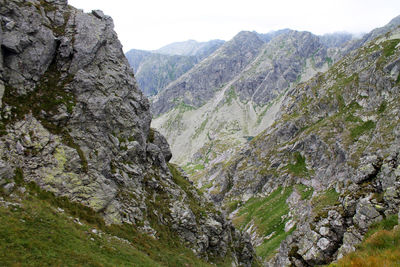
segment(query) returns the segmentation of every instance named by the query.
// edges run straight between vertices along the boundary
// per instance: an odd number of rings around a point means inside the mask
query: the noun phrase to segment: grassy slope
[[[384,266],[382,267],[400,266],[400,227],[394,227],[397,223],[397,215],[394,215],[387,218],[371,227],[367,234],[365,239],[358,247],[356,251],[347,255],[336,263],[333,263],[328,266],[335,267],[363,267]]]
[[[198,258],[188,249],[179,244],[179,240],[173,240],[171,233],[166,233],[167,238],[154,239],[146,235],[141,235],[132,225],[117,225],[105,226],[99,215],[81,205],[69,202],[65,199],[55,197],[51,194],[40,190],[34,184],[26,185],[28,193],[23,194],[15,192],[18,196],[15,200],[3,195],[5,201],[13,202],[18,204],[5,207],[4,201],[0,201],[0,266],[212,266]],[[77,223],[75,218],[79,218],[82,223]],[[92,233],[92,229],[97,229],[97,234]],[[65,211],[59,211],[60,205]]]
[[[258,256],[260,256],[264,259],[266,259],[273,255],[275,251],[283,240],[292,232],[284,232],[285,224],[289,219],[282,220],[282,216],[286,215],[289,211],[289,207],[286,203],[287,199],[292,192],[292,187],[286,188],[279,188],[273,192],[266,198],[252,198],[243,205],[239,210],[238,215],[233,221],[235,225],[241,229],[244,229],[252,221],[257,228],[257,231],[264,236],[270,236],[270,238],[265,240],[256,250]]]

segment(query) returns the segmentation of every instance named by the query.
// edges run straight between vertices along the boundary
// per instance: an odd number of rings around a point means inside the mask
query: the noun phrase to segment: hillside
[[[165,135],[172,148],[173,156],[173,161],[182,164],[189,164],[186,170],[201,168],[214,160],[222,161],[238,147],[252,138],[271,125],[278,110],[283,96],[288,89],[300,82],[308,80],[319,71],[326,71],[338,55],[337,49],[329,49],[321,43],[319,37],[307,32],[299,32],[290,30],[278,31],[274,38],[266,42],[260,42],[259,36],[255,33],[239,34],[240,39],[235,37],[232,41],[225,44],[221,49],[227,49],[231,42],[242,43],[244,48],[248,49],[246,43],[253,43],[252,39],[257,41],[257,48],[253,53],[251,59],[246,60],[246,65],[236,71],[228,71],[235,62],[242,61],[241,56],[248,52],[238,45],[229,47],[229,53],[222,54],[225,50],[219,50],[190,71],[181,78],[169,85],[163,93],[156,97],[156,101],[152,103],[152,109],[173,109],[155,118],[152,125]],[[219,72],[217,76],[213,66],[223,66],[227,73]],[[194,93],[199,100],[195,103],[202,101],[202,105],[198,106],[194,103]],[[220,88],[212,91],[212,83],[217,83]],[[175,96],[173,103],[166,100]],[[168,104],[161,105],[164,100]],[[201,90],[207,91],[200,95]]]
[[[258,254],[262,256],[267,265],[274,266],[296,265],[303,266],[326,264],[354,250],[366,233],[370,225],[398,212],[399,196],[399,121],[400,45],[400,27],[379,36],[334,64],[327,72],[318,74],[309,81],[289,89],[277,114],[275,122],[232,157],[217,163],[202,172],[203,189],[209,193],[215,201],[220,203],[230,212],[236,226],[250,233]]]
[[[190,264],[201,266],[213,263],[249,266],[256,264],[253,249],[248,236],[235,229],[230,221],[192,185],[176,166],[168,163],[171,156],[169,145],[161,134],[150,128],[151,118],[149,102],[137,87],[135,79],[113,27],[113,20],[97,9],[87,14],[68,5],[66,0],[40,1],[4,0],[0,6],[0,40],[1,44],[0,61],[1,120],[0,125],[0,189],[1,194],[0,265],[36,266],[65,264],[78,266],[84,264],[99,266],[143,264],[149,266],[186,266]]]

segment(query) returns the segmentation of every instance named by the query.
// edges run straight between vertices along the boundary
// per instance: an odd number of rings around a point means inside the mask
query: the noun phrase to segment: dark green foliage
[[[303,200],[310,199],[314,191],[313,187],[309,187],[305,185],[301,184],[298,184],[294,186],[301,195],[301,199]]]
[[[154,142],[154,138],[155,132],[153,131],[156,131],[152,128],[150,128],[147,140],[147,142],[152,143]]]
[[[392,39],[394,40],[389,40],[384,42],[383,45],[384,45],[383,52],[383,56],[386,57],[392,56],[395,53],[397,44],[400,42],[400,39]]]
[[[15,175],[14,180],[17,185],[20,185],[24,183],[23,170],[19,167],[15,169]]]
[[[306,166],[306,160],[299,152],[295,152],[293,155],[294,160],[295,162],[294,164],[290,163],[287,166],[288,169],[290,173],[291,173],[298,176],[303,176],[307,174],[308,174],[308,170]]]
[[[375,129],[376,125],[374,121],[368,120],[370,121],[367,121],[362,124],[355,127],[350,130],[350,136],[353,141],[357,141],[360,136],[373,129]]]
[[[338,204],[339,195],[334,188],[332,188],[325,191],[312,199],[312,202],[314,214],[316,218],[317,219],[322,218],[320,217],[324,218],[327,216],[328,210],[330,207]]]
[[[382,114],[386,109],[387,107],[387,103],[386,101],[382,101],[382,102],[378,109],[378,114]]]

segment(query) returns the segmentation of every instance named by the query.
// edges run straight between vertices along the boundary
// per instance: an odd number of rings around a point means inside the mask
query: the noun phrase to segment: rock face
[[[249,240],[234,229],[232,225],[204,199],[176,169],[166,162],[172,157],[168,144],[163,136],[150,128],[151,115],[148,101],[138,89],[134,78],[113,28],[113,20],[98,10],[88,14],[67,5],[67,1],[59,0],[34,1],[2,0],[0,4],[0,41],[1,45],[0,62],[1,129],[0,146],[2,179],[0,184],[6,189],[13,186],[12,179],[14,175],[28,182],[34,182],[43,189],[83,204],[102,214],[107,223],[128,223],[134,225],[143,232],[156,237],[160,234],[158,225],[170,229],[189,247],[197,254],[205,258],[214,259],[231,255],[235,262],[250,266],[253,258],[253,251]]]
[[[204,176],[213,178],[208,188],[214,200],[223,204],[231,211],[237,226],[248,231],[266,257],[274,256],[273,242],[280,245],[274,257],[264,264],[271,266],[310,266],[326,264],[355,249],[370,225],[389,215],[398,213],[400,198],[399,193],[400,113],[398,105],[400,98],[400,28],[397,27],[349,54],[325,73],[317,75],[309,81],[289,90],[281,106],[274,124],[254,139],[233,157],[214,165]],[[275,222],[271,217],[279,213]],[[271,208],[269,203],[277,203]]]

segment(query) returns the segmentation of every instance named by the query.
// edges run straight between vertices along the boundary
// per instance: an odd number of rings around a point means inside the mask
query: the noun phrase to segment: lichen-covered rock
[[[251,265],[254,253],[249,240],[245,240],[213,206],[197,193],[188,181],[182,178],[176,170],[171,175],[171,167],[166,163],[172,156],[164,136],[150,129],[151,116],[148,101],[138,89],[135,80],[113,28],[113,20],[98,10],[87,14],[68,5],[66,0],[27,1],[5,0],[0,4],[0,40],[2,49],[0,55],[1,134],[0,139],[0,183],[7,192],[13,190],[13,177],[16,182],[35,183],[43,189],[87,206],[100,213],[108,224],[130,223],[141,231],[157,238],[163,229],[176,229],[175,234],[199,255],[213,260],[230,255],[238,264]],[[220,223],[221,228],[214,224],[214,220]],[[247,252],[242,252],[243,247],[247,247]]]

